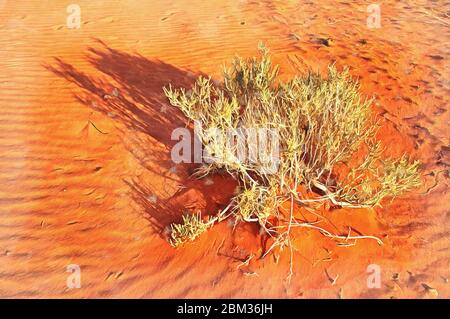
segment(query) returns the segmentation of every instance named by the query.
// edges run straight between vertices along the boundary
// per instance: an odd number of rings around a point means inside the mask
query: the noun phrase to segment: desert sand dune
[[[0,249],[0,297],[58,297],[62,298],[117,297],[254,297],[299,298],[307,297],[346,298],[449,298],[450,258],[450,219],[448,186],[450,158],[449,99],[450,5],[444,1],[382,1],[380,29],[368,29],[367,22],[367,1],[184,1],[76,1],[81,9],[81,27],[74,29],[67,28],[67,1],[53,1],[0,1]],[[172,129],[186,126],[186,119],[166,101],[162,89],[165,85],[188,87],[200,73],[219,79],[224,65],[236,54],[246,57],[256,55],[258,41],[263,41],[272,51],[274,62],[280,64],[283,79],[310,68],[323,71],[332,62],[340,68],[348,66],[352,75],[360,80],[364,94],[375,97],[374,112],[383,120],[379,136],[390,155],[410,154],[422,162],[423,187],[376,210],[322,210],[329,228],[344,235],[349,230],[382,238],[384,245],[380,246],[374,241],[359,240],[355,246],[342,247],[314,230],[299,230],[295,244],[294,275],[288,284],[289,255],[286,251],[260,259],[267,244],[254,225],[219,224],[195,241],[175,250],[167,242],[167,225],[180,219],[184,209],[199,210],[211,215],[226,205],[237,185],[231,178],[221,175],[199,180],[190,177],[194,165],[173,164],[170,157]],[[366,268],[371,264],[380,265],[382,273],[382,287],[368,290]],[[66,266],[77,263],[81,269],[81,289],[68,289]]]

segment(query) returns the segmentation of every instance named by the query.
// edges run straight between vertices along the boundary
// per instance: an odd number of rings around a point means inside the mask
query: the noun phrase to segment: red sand
[[[67,29],[67,1],[0,1],[0,206],[0,297],[268,297],[387,298],[392,297],[449,298],[450,220],[448,182],[450,161],[448,95],[449,20],[444,16],[450,9],[443,1],[382,1],[382,28],[370,30],[366,27],[367,1],[146,1],[80,1],[82,25],[80,29]],[[224,221],[193,242],[175,251],[165,240],[164,227],[180,218],[183,209],[202,209],[212,214],[226,204],[236,185],[226,176],[213,177],[213,185],[189,178],[192,167],[185,165],[174,166],[170,158],[170,131],[186,123],[179,112],[168,106],[161,89],[164,85],[188,86],[199,73],[220,77],[222,65],[235,55],[254,56],[259,40],[266,42],[285,77],[295,74],[294,62],[301,68],[323,69],[334,61],[338,67],[349,66],[352,74],[360,79],[364,94],[377,97],[374,108],[384,121],[380,136],[391,155],[406,152],[423,162],[423,188],[374,211],[360,210],[335,210],[322,212],[330,221],[328,229],[343,233],[350,227],[362,233],[382,237],[383,247],[370,240],[361,240],[353,247],[340,247],[314,230],[299,230],[295,240],[294,273],[290,285],[285,280],[289,270],[289,251],[283,252],[277,264],[272,256],[258,260],[264,248],[264,240],[253,225],[240,225],[235,231]],[[81,268],[81,289],[68,289],[66,266],[77,263]],[[382,273],[381,289],[367,289],[368,264],[380,265]],[[330,47],[317,43],[317,38],[333,39]],[[237,268],[251,253],[255,255],[248,266]],[[326,273],[337,279],[333,286]]]

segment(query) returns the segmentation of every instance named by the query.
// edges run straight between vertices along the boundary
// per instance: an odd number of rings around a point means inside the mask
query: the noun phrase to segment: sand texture
[[[450,298],[450,248],[449,170],[450,162],[449,70],[450,34],[448,14],[450,7],[447,1],[382,1],[381,29],[367,28],[367,1],[280,1],[123,0],[98,1],[76,0],[81,9],[81,28],[72,30],[66,26],[68,1],[0,1],[0,297],[44,298],[145,297],[211,298],[262,297],[285,298]],[[422,162],[423,187],[375,210],[324,210],[320,212],[330,222],[324,227],[345,234],[350,226],[355,232],[381,237],[385,245],[362,239],[355,246],[343,247],[313,230],[302,229],[296,233],[293,274],[290,284],[285,280],[289,270],[289,251],[259,259],[268,243],[253,224],[234,226],[225,221],[214,227],[196,241],[178,249],[171,248],[166,239],[168,224],[179,220],[186,209],[215,213],[226,204],[237,186],[231,177],[220,175],[198,180],[190,177],[194,165],[175,165],[170,157],[172,129],[186,126],[186,119],[166,101],[161,87],[170,84],[187,87],[202,73],[220,79],[223,65],[237,54],[247,57],[256,55],[258,41],[263,41],[270,49],[284,79],[309,68],[323,71],[333,62],[340,68],[348,66],[352,75],[360,80],[364,95],[375,97],[374,112],[383,122],[379,137],[387,148],[387,155],[409,154]],[[381,289],[367,288],[367,266],[378,264],[383,272]],[[69,289],[66,284],[68,264],[78,264],[81,269],[81,289]],[[248,265],[241,263],[253,255]]]

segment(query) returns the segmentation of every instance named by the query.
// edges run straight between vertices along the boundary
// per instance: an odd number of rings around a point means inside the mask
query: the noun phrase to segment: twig
[[[102,131],[98,128],[97,127],[91,120],[88,120],[88,121],[96,130],[102,134],[106,134],[105,135],[109,133],[107,133]]]

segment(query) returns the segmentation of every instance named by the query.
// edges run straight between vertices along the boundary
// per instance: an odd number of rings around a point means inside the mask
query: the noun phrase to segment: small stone
[[[367,40],[365,39],[360,39],[358,42],[358,43],[363,45],[367,44]]]
[[[332,42],[333,42],[331,38],[317,38],[316,41],[317,43],[328,47],[331,46]]]

